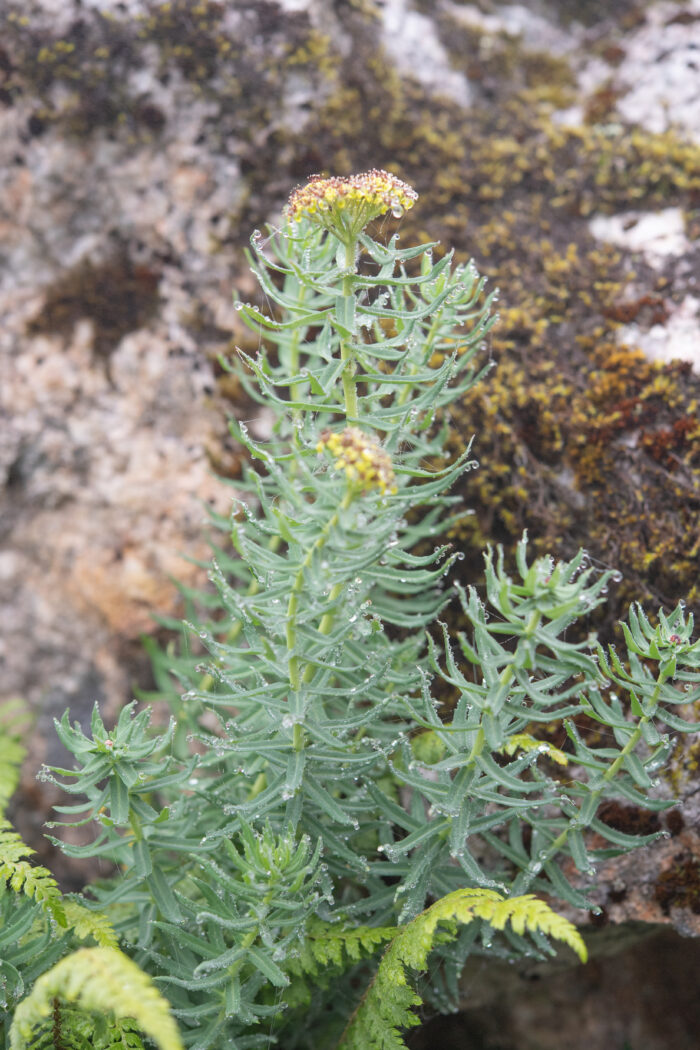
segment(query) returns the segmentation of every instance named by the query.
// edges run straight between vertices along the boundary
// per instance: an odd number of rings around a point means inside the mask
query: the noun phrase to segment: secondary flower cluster
[[[349,480],[366,492],[376,487],[382,493],[396,491],[395,477],[390,457],[374,438],[355,427],[349,427],[340,432],[334,432],[328,429],[323,430],[316,448],[319,453],[327,449],[335,458],[334,467],[339,470],[344,469]]]
[[[345,177],[325,177],[318,175],[312,176],[307,184],[296,188],[289,197],[286,213],[290,220],[298,221],[305,217],[335,233],[342,241],[348,236],[355,236],[368,222],[389,210],[397,217],[413,206],[418,195],[413,188],[392,174],[382,169],[373,169],[367,172]]]

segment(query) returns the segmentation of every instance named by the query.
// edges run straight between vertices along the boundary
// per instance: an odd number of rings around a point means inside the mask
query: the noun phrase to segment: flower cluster
[[[389,210],[397,218],[414,205],[418,195],[413,188],[392,174],[382,169],[373,169],[367,172],[345,177],[325,177],[318,175],[312,176],[307,184],[296,188],[289,197],[286,213],[290,220],[298,221],[305,217],[327,228],[342,240],[349,236],[355,236],[368,222]]]
[[[326,429],[321,433],[316,451],[321,452],[327,449],[335,458],[334,467],[339,470],[344,469],[349,480],[366,492],[376,487],[382,494],[386,492],[396,492],[395,477],[390,456],[381,447],[375,439],[356,427],[349,427],[340,432],[336,432]]]

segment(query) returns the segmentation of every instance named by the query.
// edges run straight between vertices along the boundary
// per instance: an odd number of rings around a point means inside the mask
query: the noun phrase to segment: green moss
[[[655,889],[655,897],[665,914],[669,915],[672,908],[688,908],[695,914],[700,914],[700,863],[692,857],[682,854],[678,854],[671,867],[662,873],[658,878]]]
[[[70,334],[75,324],[86,317],[94,324],[94,351],[101,359],[108,359],[122,337],[128,333],[144,326],[157,313],[159,302],[159,274],[148,267],[132,262],[124,248],[120,248],[111,258],[100,264],[93,264],[86,259],[64,273],[47,289],[43,309],[28,325],[28,334]]]
[[[688,786],[697,782],[700,765],[700,741],[691,736],[681,736],[676,740],[673,754],[663,773],[673,792],[677,796],[687,790]],[[689,720],[696,721],[700,716],[700,704],[695,704],[690,713]]]

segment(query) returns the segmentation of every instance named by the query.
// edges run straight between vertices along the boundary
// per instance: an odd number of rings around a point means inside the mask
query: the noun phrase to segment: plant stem
[[[590,796],[597,800],[601,798],[607,785],[617,773],[624,761],[626,756],[632,752],[642,738],[643,732],[643,726],[651,722],[653,717],[653,713],[641,718],[624,747],[603,775],[600,786],[593,791]],[[540,860],[541,868],[550,861],[564,846],[572,829],[578,826],[572,821],[552,842]],[[517,878],[512,890],[513,894],[525,892],[535,878],[537,873],[523,870]],[[660,691],[668,675],[662,672],[656,682],[656,688],[652,698],[652,711],[655,711]]]
[[[295,651],[297,638],[296,631],[296,621],[299,599],[304,583],[305,573],[311,564],[314,556],[322,549],[339,520],[341,513],[349,507],[355,495],[353,487],[349,485],[342,502],[323,528],[312,546],[307,553],[296,575],[289,598],[286,620],[286,639],[288,655],[288,674],[292,691],[298,692],[301,686],[310,680],[309,667],[313,673],[314,664],[309,662],[302,678],[299,656]],[[294,727],[294,750],[300,750],[303,746],[303,727],[297,722]],[[331,593],[331,598],[337,598],[341,592],[343,583],[335,585]],[[321,633],[327,634],[330,629],[329,623]],[[321,622],[323,626],[329,614],[325,614]]]
[[[301,329],[298,328],[293,331],[290,342],[289,349],[289,370],[291,375],[297,374],[299,369],[300,357],[299,346],[301,335]],[[293,383],[290,388],[290,397],[292,402],[297,403],[300,399],[299,383]],[[299,288],[298,295],[299,308],[302,309],[305,299],[307,290],[303,285]],[[292,408],[292,416],[293,420],[297,420],[300,416],[300,408]],[[294,427],[293,441],[298,442],[298,431]]]
[[[341,359],[345,364],[342,374],[342,381],[345,403],[346,419],[351,420],[358,420],[358,407],[356,385],[354,377],[355,369],[355,364],[350,347],[345,339],[341,339],[340,345]],[[345,265],[347,272],[343,279],[342,288],[343,299],[347,303],[353,299],[353,274],[355,267],[356,240],[345,242]],[[349,311],[345,311],[348,317]]]

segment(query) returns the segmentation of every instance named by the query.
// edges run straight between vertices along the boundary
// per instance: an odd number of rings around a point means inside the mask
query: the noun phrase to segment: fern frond
[[[47,869],[39,865],[31,865],[25,858],[36,852],[24,843],[8,821],[0,819],[0,883],[6,883],[15,893],[21,893],[37,901],[47,913],[65,928],[66,920],[62,895],[54,878]]]
[[[36,981],[30,994],[17,1007],[10,1033],[10,1050],[34,1050],[33,1034],[36,1028],[42,1028],[54,1010],[56,1001],[72,1004],[89,1014],[96,1014],[98,1018],[113,1017],[118,1021],[129,1018],[163,1050],[183,1050],[176,1024],[171,1015],[168,1003],[160,994],[151,980],[134,962],[115,949],[99,947],[81,949],[62,959]]]
[[[91,937],[100,947],[118,949],[119,940],[109,919],[103,913],[91,910],[79,901],[73,898],[64,898],[63,905],[65,913],[67,926],[72,929],[81,941]]]
[[[144,1045],[139,1032],[138,1026],[132,1018],[116,1019],[108,1028],[104,1050],[144,1050]]]
[[[3,817],[8,803],[19,784],[20,768],[26,754],[26,749],[21,742],[20,725],[26,713],[20,700],[9,700],[0,707],[0,753],[2,757],[0,764],[0,817]]]
[[[379,946],[394,938],[396,934],[396,927],[366,927],[344,928],[339,924],[316,923],[306,930],[303,945],[299,948],[298,953],[290,962],[289,968],[291,973],[317,975],[320,969],[334,967],[346,969],[367,955],[374,953]]]
[[[409,983],[407,970],[421,972],[427,970],[427,957],[435,941],[436,928],[440,922],[452,925],[456,922],[467,924],[478,918],[490,924],[494,929],[503,930],[508,923],[516,934],[535,933],[563,941],[585,962],[587,957],[586,945],[574,925],[556,913],[542,901],[531,895],[505,899],[493,890],[471,889],[458,890],[444,897],[399,930],[384,955],[374,979],[347,1027],[338,1046],[338,1050],[404,1050],[405,1045],[399,1030],[420,1024],[414,1008],[422,1004],[422,999]]]
[[[503,930],[509,923],[515,933],[520,935],[537,932],[567,944],[584,963],[587,959],[587,950],[584,942],[576,927],[569,921],[558,914],[544,902],[531,894],[505,899],[492,891],[469,889],[456,891],[438,901],[423,914],[426,931],[432,936],[438,922],[454,919],[462,923],[468,923],[474,918],[479,918],[489,923],[494,929]]]
[[[62,1003],[57,999],[53,999],[50,1012],[32,1032],[31,1050],[94,1050],[92,1026],[89,1017],[71,1004]]]

